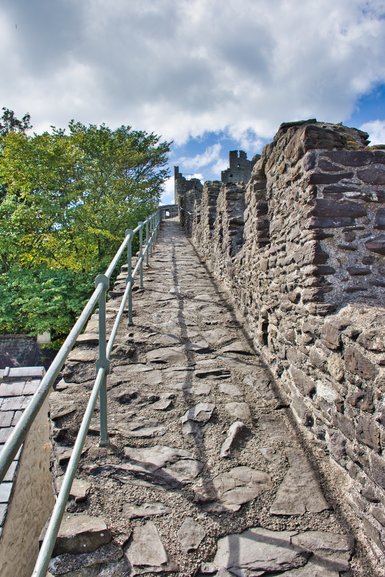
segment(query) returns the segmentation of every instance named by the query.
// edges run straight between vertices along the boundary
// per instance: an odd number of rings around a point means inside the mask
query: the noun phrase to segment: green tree
[[[125,125],[114,131],[104,125],[99,126],[70,122],[69,132],[54,128],[51,133],[31,136],[13,131],[3,138],[3,153],[0,159],[0,178],[7,188],[7,194],[0,208],[0,253],[3,263],[3,270],[14,264],[25,266],[45,265],[86,271],[94,268],[98,264],[104,265],[111,256],[124,235],[124,231],[158,206],[162,184],[168,175],[166,165],[169,143],[160,141],[158,136],[140,131],[133,131]]]
[[[43,267],[33,269],[15,268],[0,275],[0,333],[19,333],[35,335],[50,330],[53,340],[67,333],[73,325],[80,311],[87,301],[92,283],[91,274],[81,274],[66,270],[51,269]]]
[[[27,113],[23,116],[21,120],[16,117],[14,111],[11,110],[5,107],[1,107],[3,112],[0,121],[0,138],[13,131],[21,132],[25,132],[32,127],[30,120],[30,115]]]
[[[3,112],[0,118],[0,153],[2,146],[2,140],[4,136],[11,132],[21,132],[25,133],[28,129],[32,128],[30,121],[30,116],[27,112],[21,119],[16,118],[14,111],[11,110],[3,106],[2,110]],[[0,202],[6,194],[6,187],[0,180]]]
[[[26,128],[30,126],[28,114],[19,122],[9,110],[0,128],[0,184],[5,192],[0,203],[0,297],[0,327],[1,331],[36,333],[50,328],[58,334],[64,334],[70,327],[92,289],[91,276],[103,271],[119,245],[127,228],[133,228],[157,207],[163,183],[169,174],[166,165],[170,143],[161,141],[159,136],[141,131],[134,131],[128,125],[113,130],[104,125],[86,125],[72,121],[66,130],[55,128],[40,135],[27,135]],[[80,279],[79,290],[75,287],[76,279]]]

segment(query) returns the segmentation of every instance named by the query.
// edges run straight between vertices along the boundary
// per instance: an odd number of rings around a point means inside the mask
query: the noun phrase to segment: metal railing
[[[158,210],[132,230],[127,230],[125,238],[105,273],[97,276],[95,280],[95,290],[42,380],[38,389],[0,453],[0,482],[3,480],[14,458],[22,444],[35,418],[38,414],[69,354],[95,308],[98,307],[99,334],[99,352],[96,367],[96,378],[71,455],[61,488],[56,501],[35,566],[32,577],[45,577],[75,475],[94,409],[98,398],[100,413],[100,446],[109,445],[107,419],[107,375],[109,371],[109,358],[126,305],[128,302],[128,324],[132,324],[133,309],[132,304],[132,292],[135,280],[139,273],[139,286],[143,289],[143,272],[144,260],[147,266],[158,236],[162,210]],[[106,299],[111,277],[125,251],[127,255],[127,269],[126,288],[108,340],[106,322]],[[139,237],[139,252],[137,261],[132,271],[132,241],[137,233]]]

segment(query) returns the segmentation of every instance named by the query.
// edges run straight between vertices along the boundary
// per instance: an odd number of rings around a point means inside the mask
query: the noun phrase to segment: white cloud
[[[161,204],[167,205],[168,204],[173,204],[174,202],[174,177],[169,177],[166,181],[164,185],[164,189],[163,193],[161,197]]]
[[[221,171],[226,170],[229,166],[229,160],[224,158],[220,158],[211,168],[211,179],[214,180],[220,180],[221,175]]]
[[[273,0],[165,0],[134,2],[123,0],[54,0],[3,0],[0,10],[0,64],[2,71],[0,104],[15,110],[19,116],[28,111],[37,130],[53,125],[64,127],[72,117],[82,122],[107,123],[112,127],[127,124],[139,129],[157,132],[179,144],[210,131],[225,131],[245,144],[244,148],[259,146],[261,138],[270,138],[281,122],[310,117],[339,122],[350,116],[358,96],[385,79],[385,45],[384,22],[385,4],[383,0]]]
[[[208,165],[217,162],[220,158],[221,150],[222,148],[220,142],[213,145],[208,147],[207,147],[205,151],[202,153],[189,158],[185,157],[178,159],[177,164],[181,164],[186,169],[194,169],[206,167]]]
[[[194,179],[203,180],[203,174],[201,173],[193,173],[189,174],[186,174],[185,177],[189,180]]]
[[[380,144],[385,144],[385,120],[373,120],[375,121],[368,122],[362,125],[360,129],[369,133],[369,137],[371,145]]]
[[[266,140],[259,138],[254,131],[249,129],[247,130],[242,129],[240,130],[235,126],[232,131],[233,138],[239,142],[239,148],[247,152],[251,158],[253,156],[257,153],[260,153],[264,145],[267,143]]]

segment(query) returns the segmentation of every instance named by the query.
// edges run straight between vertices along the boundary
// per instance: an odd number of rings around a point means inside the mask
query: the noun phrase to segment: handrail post
[[[139,251],[140,267],[140,288],[143,289],[143,222],[139,222],[138,224],[140,228],[139,229],[139,241],[140,247]]]
[[[159,215],[159,211],[157,212],[156,212],[154,216],[155,226],[155,242],[157,242],[158,236],[158,229],[159,223],[158,219]]]
[[[132,318],[132,260],[132,243],[133,231],[130,229],[126,231],[126,234],[129,238],[127,245],[127,275],[126,284],[129,285],[128,300],[128,325],[133,325]]]
[[[145,227],[146,245],[146,265],[148,268],[149,264],[149,249],[148,245],[149,241],[149,224],[148,217],[145,222]]]
[[[154,215],[151,215],[150,224],[150,255],[152,258],[153,251],[154,233]]]
[[[109,370],[109,361],[107,357],[107,344],[106,321],[106,297],[109,286],[109,279],[105,275],[101,274],[96,277],[95,282],[96,288],[99,284],[103,284],[103,290],[100,295],[99,300],[99,310],[98,314],[99,320],[99,357],[96,366],[97,371],[102,368],[104,370],[101,382],[99,397],[100,405],[100,439],[99,443],[101,447],[105,447],[109,445],[107,415],[107,374]]]

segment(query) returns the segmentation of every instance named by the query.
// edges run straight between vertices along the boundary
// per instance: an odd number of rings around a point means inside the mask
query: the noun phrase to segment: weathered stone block
[[[371,269],[367,267],[357,266],[348,266],[347,269],[348,273],[352,276],[362,276],[367,275],[372,273]]]
[[[338,241],[337,245],[337,249],[340,251],[348,251],[352,252],[357,251],[357,246],[356,244],[344,243],[339,243]]]
[[[316,346],[311,349],[311,350],[309,354],[309,359],[312,365],[324,371],[327,363],[327,357],[322,350],[316,347]]]
[[[357,418],[356,435],[357,440],[361,442],[367,446],[378,452],[380,447],[379,444],[379,431],[378,426],[373,417],[369,415],[361,415]]]
[[[381,352],[385,351],[385,330],[382,325],[372,329],[367,330],[361,333],[357,340],[360,345],[366,349],[375,352]]]
[[[384,455],[378,455],[375,453],[371,453],[370,458],[371,476],[374,481],[384,489],[385,489],[385,459]]]
[[[371,515],[384,527],[385,527],[385,515],[383,507],[371,507],[370,510]]]
[[[365,390],[358,389],[347,396],[347,402],[352,406],[358,408],[363,411],[373,413],[375,409],[373,401],[373,392],[370,390]]]
[[[314,418],[310,409],[299,395],[292,395],[291,406],[292,409],[303,426],[307,427],[311,427],[314,422]]]
[[[362,516],[362,518],[361,518],[364,528],[365,534],[369,540],[370,540],[377,545],[377,546],[381,551],[385,551],[385,547],[380,534],[378,530],[367,518]]]
[[[315,393],[316,389],[316,383],[303,371],[293,366],[290,366],[289,373],[291,376],[295,385],[302,394],[306,396],[311,396]]]
[[[334,414],[333,418],[333,422],[334,426],[342,432],[348,439],[352,441],[355,437],[355,431],[353,422],[350,418],[343,414],[338,412]]]
[[[336,269],[334,267],[326,265],[320,265],[315,269],[314,274],[317,276],[331,275],[335,273],[336,271]]]
[[[345,217],[341,216],[329,217],[317,216],[319,217],[313,217],[310,222],[310,228],[340,228],[348,226],[354,225],[355,220],[351,217]]]
[[[105,523],[101,518],[86,516],[88,515],[72,515],[64,517],[56,542],[54,551],[56,555],[64,553],[86,553],[94,551],[99,547],[110,542],[112,538],[112,536]]]
[[[351,167],[361,167],[365,165],[372,164],[373,162],[385,164],[385,154],[380,151],[373,151],[361,150],[357,151],[349,150],[342,150],[340,151],[334,151],[323,153],[323,157],[329,159],[333,162],[346,166]]]
[[[362,131],[341,126],[322,124],[324,123],[310,123],[303,128],[303,146],[305,150],[314,149],[339,150],[344,148],[357,150],[363,148],[367,143],[368,134]]]
[[[367,250],[383,255],[385,255],[385,235],[383,234],[377,236],[370,240],[365,243]]]
[[[299,351],[297,347],[288,347],[286,350],[286,355],[287,359],[290,363],[298,366],[298,365],[306,363],[306,355]]]
[[[331,184],[323,188],[323,194],[325,197],[329,197],[329,195],[336,200],[340,199],[345,198],[345,194],[349,194],[354,193],[360,194],[360,188],[356,185],[350,184],[347,186],[343,184]]]
[[[327,366],[329,373],[333,379],[340,383],[344,379],[344,363],[340,355],[333,352],[327,360]]]
[[[341,464],[341,461],[346,458],[346,439],[341,432],[335,430],[330,432],[328,438],[328,442],[329,448],[332,454],[337,461]]]
[[[357,171],[357,177],[364,182],[369,184],[376,185],[381,185],[385,184],[385,166],[377,166],[375,167],[373,166]]]
[[[367,479],[367,483],[362,487],[361,492],[362,496],[368,501],[372,503],[377,503],[381,502],[380,496],[379,496],[381,492],[375,484],[371,482]]]
[[[300,247],[295,251],[293,256],[295,261],[298,265],[303,266],[311,264],[324,264],[328,260],[329,256],[316,241],[310,241],[304,245]]]
[[[312,171],[316,167],[317,161],[317,152],[313,150],[311,150],[306,153],[303,159],[303,169],[306,171]]]
[[[321,331],[321,335],[323,342],[328,348],[332,350],[336,350],[340,347],[341,343],[341,333],[339,329],[334,325],[332,323],[326,322],[323,327]]]
[[[350,372],[356,375],[361,378],[369,380],[374,379],[378,372],[378,368],[370,361],[357,349],[351,346],[347,348],[344,356],[345,360],[346,369]]]
[[[329,159],[326,158],[321,155],[318,161],[318,166],[317,164],[318,169],[325,173],[341,173],[342,171],[341,166],[340,166]]]
[[[385,230],[385,208],[379,208],[376,213],[374,227],[383,230]]]
[[[330,408],[324,402],[324,401],[329,405],[339,405],[343,402],[341,398],[334,387],[330,383],[325,380],[318,380],[316,389],[317,395],[317,401],[319,405],[325,407],[325,410],[328,412]]]
[[[313,173],[310,177],[309,182],[312,184],[326,184],[337,183],[344,179],[350,179],[354,176],[353,172],[340,172],[336,174],[324,173]]]
[[[315,199],[314,215],[318,217],[348,217],[355,218],[362,217],[367,215],[367,210],[364,204],[348,201],[336,202],[329,199]]]
[[[321,317],[324,317],[332,313],[336,310],[337,306],[335,303],[313,303],[307,306],[307,312],[310,314],[317,315]]]
[[[368,289],[368,287],[364,285],[351,285],[353,286],[348,286],[344,288],[345,293],[350,294],[360,292],[366,292]]]

